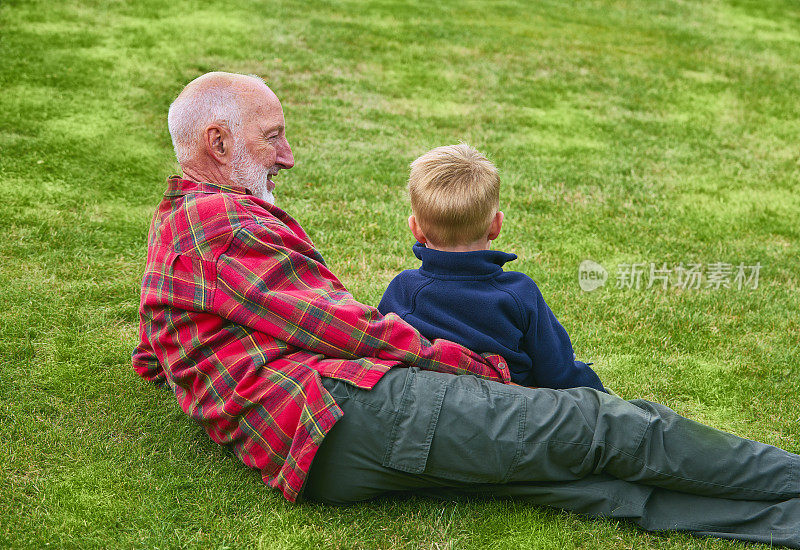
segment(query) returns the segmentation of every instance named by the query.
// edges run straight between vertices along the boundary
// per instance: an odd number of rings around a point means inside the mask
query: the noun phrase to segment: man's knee
[[[522,459],[513,478],[536,480],[573,480],[601,472],[621,457],[628,457],[636,453],[641,445],[649,426],[649,413],[622,399],[588,388],[574,388],[565,390],[533,389],[526,401],[526,419],[523,440]]]
[[[415,383],[409,386],[408,407],[397,421],[399,426],[414,425],[410,419],[415,415],[425,415],[428,433],[434,435],[427,446],[427,456],[417,453],[415,461],[392,465],[415,472],[468,483],[502,483],[518,479],[537,480],[576,479],[602,469],[597,467],[602,458],[595,446],[604,444],[607,440],[632,451],[638,445],[646,425],[644,413],[622,400],[589,388],[577,388],[569,390],[536,389],[504,385],[470,376],[444,377],[435,373],[418,372]],[[395,435],[408,438],[399,445],[425,451],[425,444],[419,436],[410,438],[405,430]],[[441,404],[434,398],[433,386],[440,388]],[[616,418],[616,422],[603,423],[606,418]],[[416,396],[422,388],[424,396],[418,400]],[[614,431],[614,438],[603,433]],[[640,435],[631,437],[632,429]]]

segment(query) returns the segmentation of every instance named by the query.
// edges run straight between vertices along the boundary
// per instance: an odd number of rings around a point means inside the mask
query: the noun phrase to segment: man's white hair
[[[170,106],[168,116],[168,126],[177,160],[182,164],[192,159],[197,153],[202,141],[202,134],[209,125],[214,123],[225,125],[235,137],[242,124],[242,109],[234,87],[230,84],[202,86],[202,80],[224,76],[234,76],[230,73],[213,72],[202,75],[188,84],[185,88],[201,86],[201,89],[191,93],[181,93]],[[245,75],[263,84],[264,80],[255,75]]]

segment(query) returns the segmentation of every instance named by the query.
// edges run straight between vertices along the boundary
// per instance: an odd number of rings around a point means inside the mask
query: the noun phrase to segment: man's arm
[[[307,254],[309,243],[291,234],[276,234],[281,228],[266,227],[254,222],[245,222],[236,232],[226,251],[216,260],[216,282],[212,304],[216,314],[271,336],[295,348],[309,351],[333,358],[354,359],[364,357],[395,361],[429,370],[458,374],[470,373],[489,379],[505,382],[510,381],[507,367],[499,355],[481,356],[455,343],[443,340],[429,341],[410,325],[394,314],[383,316],[375,308],[358,303],[324,264]]]

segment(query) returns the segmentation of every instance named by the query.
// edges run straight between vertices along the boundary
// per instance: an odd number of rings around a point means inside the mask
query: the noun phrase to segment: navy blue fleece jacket
[[[476,352],[493,352],[505,358],[510,368],[512,381],[518,384],[559,389],[586,386],[605,391],[599,377],[586,363],[576,361],[569,336],[547,305],[534,281],[523,273],[502,271],[503,264],[518,258],[513,254],[493,250],[462,252],[447,252],[430,249],[417,242],[412,251],[423,262],[419,269],[403,271],[390,283],[378,307],[381,313],[395,312],[429,339],[442,338],[459,343]]]

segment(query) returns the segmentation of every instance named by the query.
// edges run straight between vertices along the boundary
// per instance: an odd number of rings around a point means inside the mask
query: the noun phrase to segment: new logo
[[[596,262],[586,259],[579,264],[579,284],[582,290],[588,292],[592,291],[604,285],[608,277],[608,272],[603,266]]]

